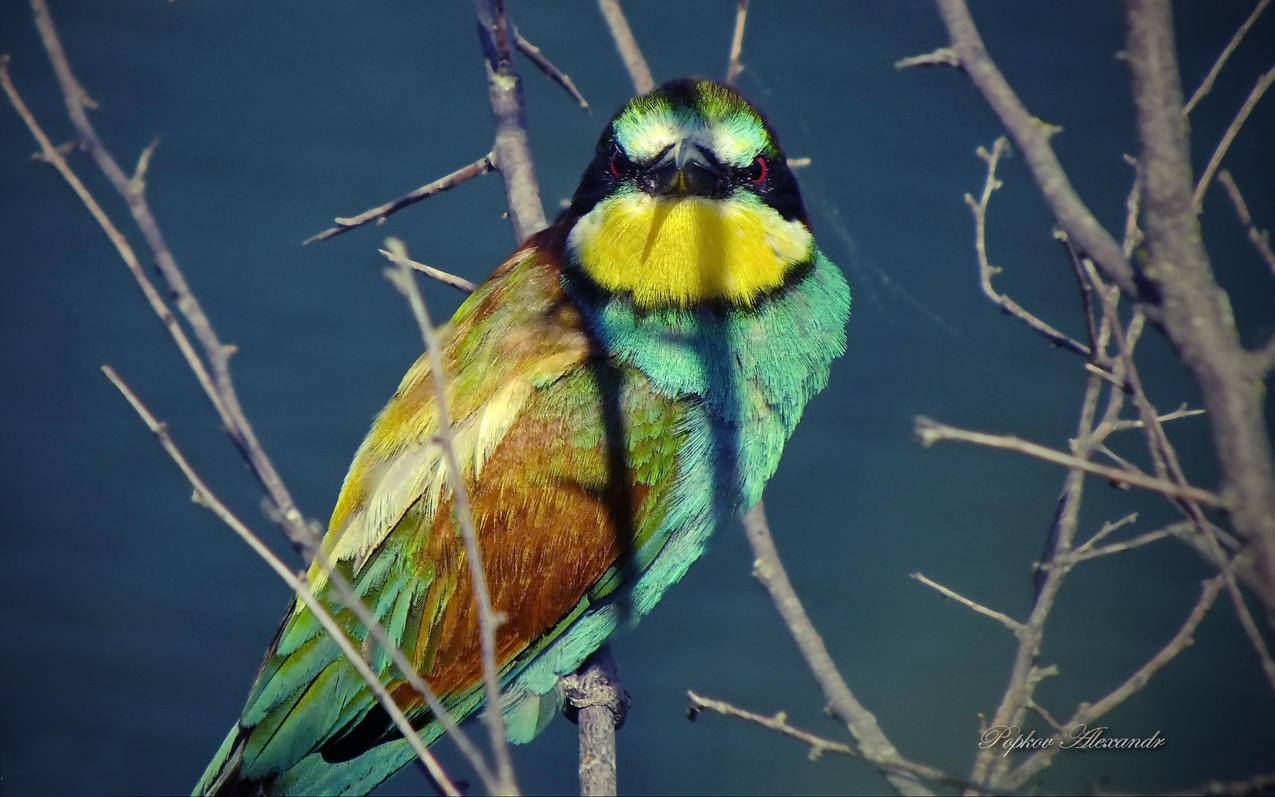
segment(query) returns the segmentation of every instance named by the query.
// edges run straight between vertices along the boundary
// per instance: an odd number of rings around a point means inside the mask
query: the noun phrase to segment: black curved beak
[[[693,142],[679,141],[670,148],[663,158],[645,172],[647,192],[660,196],[693,196],[720,197],[728,185],[727,176],[711,157],[705,155]]]

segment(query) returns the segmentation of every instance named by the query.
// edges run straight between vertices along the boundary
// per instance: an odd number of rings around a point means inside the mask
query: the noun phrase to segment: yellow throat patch
[[[609,291],[630,294],[637,307],[687,306],[703,301],[720,300],[750,306],[758,296],[781,285],[790,269],[808,260],[813,246],[813,237],[802,222],[786,220],[754,196],[740,195],[718,200],[699,197],[660,199],[641,192],[628,192],[605,198],[575,224],[568,237],[568,248],[578,264],[596,282]]]

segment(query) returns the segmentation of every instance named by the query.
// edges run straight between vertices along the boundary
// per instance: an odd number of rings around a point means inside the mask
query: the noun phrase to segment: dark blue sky
[[[970,215],[960,196],[981,186],[984,165],[973,154],[1000,130],[963,76],[947,71],[895,72],[892,62],[945,43],[933,6],[920,2],[754,3],[741,85],[769,115],[790,154],[814,159],[799,176],[820,245],[845,271],[855,292],[849,351],[793,439],[766,502],[792,577],[852,686],[906,755],[965,772],[975,751],[978,711],[991,712],[1007,678],[1013,642],[1004,631],[907,579],[914,570],[1021,617],[1064,473],[1054,466],[970,447],[919,448],[910,433],[917,414],[1066,447],[1083,387],[1082,364],[1001,316],[978,292]],[[233,362],[243,403],[305,513],[325,519],[354,448],[420,346],[407,308],[381,276],[380,239],[400,235],[419,259],[480,280],[513,248],[498,177],[475,181],[370,228],[304,249],[298,244],[337,216],[362,210],[472,161],[490,148],[490,115],[470,3],[54,3],[71,62],[100,106],[93,119],[118,158],[127,163],[158,133],[148,194],[176,254],[223,337],[241,347]],[[189,788],[233,720],[286,602],[286,590],[238,540],[189,500],[189,489],[97,369],[108,361],[136,388],[223,497],[282,551],[253,485],[179,358],[101,233],[53,171],[28,159],[35,147],[15,114],[0,109],[0,347],[4,578],[0,579],[0,793],[171,793]],[[798,745],[714,716],[685,722],[688,687],[839,735],[767,597],[753,579],[743,534],[732,527],[645,623],[615,647],[635,707],[619,738],[623,792],[832,792],[880,790],[880,777],[856,762],[827,758],[811,765]],[[1167,737],[1162,751],[1062,755],[1044,788],[1160,788],[1269,770],[1274,701],[1229,609],[1220,603],[1189,652],[1109,719],[1115,733]],[[991,51],[1032,111],[1066,130],[1054,143],[1079,192],[1108,227],[1120,229],[1133,142],[1118,4],[982,3],[973,8]],[[1062,670],[1039,695],[1059,715],[1107,690],[1173,635],[1207,573],[1187,548],[1170,542],[1078,571],[1064,590],[1041,656]],[[511,5],[520,30],[573,76],[596,110],[591,116],[524,64],[530,131],[547,213],[572,192],[605,119],[631,91],[593,2]],[[1021,158],[1010,158],[991,210],[988,238],[1003,290],[1063,329],[1082,335],[1075,286]],[[659,5],[630,2],[632,22],[658,80],[724,71],[733,3]],[[1275,331],[1275,280],[1250,249],[1220,190],[1206,200],[1206,242],[1249,342]],[[13,54],[12,76],[57,142],[71,137],[58,92],[23,3],[0,5],[0,50]],[[1275,16],[1266,15],[1191,120],[1199,165],[1271,57]],[[1275,228],[1274,101],[1256,110],[1227,160],[1260,223]],[[1191,4],[1179,27],[1185,83],[1193,88],[1251,5]],[[574,728],[563,722],[516,754],[527,792],[574,791]],[[1175,518],[1166,503],[1093,482],[1081,533],[1136,509],[1142,531]],[[1198,399],[1157,332],[1142,345],[1149,392],[1163,409]],[[1193,418],[1172,429],[1193,482],[1215,483],[1205,423]],[[82,155],[72,161],[123,227],[128,214]],[[437,316],[451,312],[460,294],[430,283],[425,292]],[[387,786],[387,794],[423,787],[411,771]],[[1141,440],[1130,437],[1119,450],[1141,460]],[[452,748],[441,745],[445,763],[463,773]]]

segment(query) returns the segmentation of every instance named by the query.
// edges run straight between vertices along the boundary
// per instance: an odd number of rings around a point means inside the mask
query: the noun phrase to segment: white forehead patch
[[[697,115],[684,115],[661,109],[647,112],[640,124],[617,124],[616,138],[630,160],[641,162],[654,158],[667,148],[680,141],[688,141],[709,151],[723,163],[738,167],[748,166],[765,145],[748,126],[708,121]]]

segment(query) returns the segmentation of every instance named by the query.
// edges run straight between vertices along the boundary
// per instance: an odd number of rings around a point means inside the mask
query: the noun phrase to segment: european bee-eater
[[[505,616],[496,636],[503,712],[512,742],[530,741],[560,709],[556,684],[615,633],[637,623],[701,555],[714,529],[738,517],[759,499],[806,404],[827,382],[830,363],[843,352],[851,297],[844,276],[816,247],[798,188],[775,134],[760,112],[730,87],[684,78],[631,100],[607,125],[570,205],[550,227],[533,236],[469,296],[441,333],[454,445],[468,488],[494,608]],[[438,413],[428,357],[422,356],[409,370],[354,457],[321,547],[458,721],[485,709],[476,608],[438,440]],[[296,602],[274,638],[242,712],[195,789],[196,793],[363,794],[412,761],[414,755],[358,675],[305,606]],[[382,651],[371,653],[371,665],[428,744],[442,735],[440,725]],[[358,645],[368,632],[334,597],[322,568],[309,569],[308,583]]]

